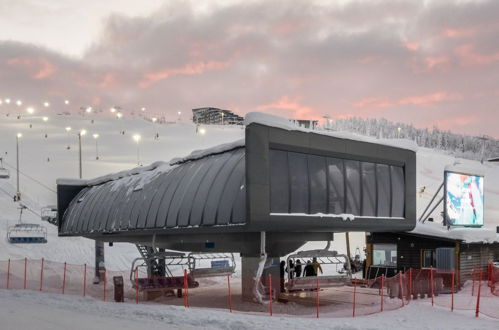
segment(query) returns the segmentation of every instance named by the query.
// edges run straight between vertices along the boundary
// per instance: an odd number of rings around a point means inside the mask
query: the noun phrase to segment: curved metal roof
[[[166,172],[151,171],[83,188],[71,202],[63,216],[60,233],[68,235],[83,235],[91,233],[109,233],[148,229],[182,228],[202,226],[241,224],[246,223],[245,148],[239,148],[176,165]]]

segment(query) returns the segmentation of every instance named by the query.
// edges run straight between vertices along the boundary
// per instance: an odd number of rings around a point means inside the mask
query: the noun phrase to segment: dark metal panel
[[[290,184],[289,180],[288,161],[287,151],[273,150],[269,150],[270,182],[270,205],[272,213],[289,213],[289,200],[290,196],[289,190]]]
[[[137,226],[140,228],[146,228],[146,224],[147,214],[152,202],[153,198],[157,192],[160,184],[163,173],[157,173],[151,178],[149,182],[145,184],[140,192],[141,194],[141,198],[138,202],[138,205],[134,206],[134,211],[131,218],[136,218]]]
[[[234,153],[230,153],[230,157],[224,164],[220,170],[211,186],[205,206],[203,214],[203,220],[202,224],[205,225],[208,223],[213,224],[219,224],[217,217],[217,213],[220,203],[223,203],[222,198],[222,194],[230,176],[241,156],[240,154]]]
[[[80,191],[69,204],[64,215],[64,219],[63,223],[62,232],[76,232],[79,224],[78,217],[75,215],[82,210],[77,206],[78,202],[86,193],[90,188],[86,187]]]
[[[333,158],[327,158],[328,174],[329,180],[328,184],[329,186],[328,192],[329,191],[328,201],[329,209],[329,213],[334,214],[340,214],[345,212],[345,190],[344,167],[344,163],[343,159]]]
[[[233,204],[231,218],[231,222],[235,224],[243,223],[247,222],[246,215],[247,217],[246,208],[246,192],[245,175],[244,173],[239,184],[239,189],[236,197]],[[243,161],[242,164],[243,169],[242,170],[245,174],[245,161]]]
[[[345,180],[346,186],[346,214],[360,215],[361,197],[360,161],[345,160],[345,168],[346,176]]]
[[[177,221],[179,226],[187,226],[192,224],[190,218],[194,204],[199,203],[195,198],[200,186],[200,184],[213,164],[213,160],[211,156],[203,159],[199,161],[200,165],[199,169],[196,174],[193,178],[186,192],[181,205]]]
[[[167,227],[168,223],[167,224],[168,219],[167,217],[170,206],[174,195],[177,189],[180,182],[186,174],[190,172],[190,167],[194,166],[194,162],[190,162],[178,167],[174,169],[172,175],[172,182],[168,187],[161,201],[156,220],[156,227],[160,228]]]
[[[150,229],[158,227],[156,225],[157,216],[160,206],[160,204],[169,186],[173,181],[173,175],[179,170],[173,169],[168,172],[163,174],[159,177],[157,181],[160,181],[158,185],[157,191],[155,192],[150,205],[147,211],[146,220],[146,228]]]
[[[225,162],[229,159],[230,155],[229,153],[225,153],[212,158],[213,163],[203,179],[200,184],[197,192],[194,199],[198,203],[194,203],[192,207],[190,219],[190,224],[194,226],[199,225],[208,225],[216,223],[212,218],[209,222],[204,216],[204,210],[208,197],[210,193],[210,189],[214,182],[218,174],[222,168]]]
[[[375,163],[363,162],[361,163],[362,169],[362,216],[376,216],[376,203],[377,199],[376,194],[377,194],[376,185],[376,180]]]
[[[167,220],[167,227],[172,227],[181,226],[178,222],[178,215],[180,211],[183,201],[189,188],[198,174],[203,168],[205,164],[205,158],[197,161],[193,161],[188,171],[184,174],[175,191],[168,211]],[[187,221],[184,226],[188,226],[188,221]],[[194,202],[191,198],[190,203]]]
[[[392,205],[392,217],[404,217],[404,210],[405,200],[404,196],[405,188],[405,182],[404,169],[400,167],[395,166],[391,166],[392,188],[392,196],[393,200]]]
[[[390,170],[388,165],[380,164],[376,164],[377,189],[378,202],[377,207],[377,216],[382,217],[390,217],[391,201],[391,197]]]
[[[310,182],[310,214],[323,213],[327,213],[328,195],[327,188],[328,190],[327,170],[326,157],[320,156],[308,155],[308,166]]]
[[[237,158],[237,160],[228,179],[225,184],[224,189],[219,202],[217,214],[216,218],[217,224],[227,224],[231,223],[231,215],[235,202],[237,195],[240,190],[241,185],[240,184],[241,180],[245,178],[245,169],[244,165],[245,161],[244,159],[245,155],[244,153],[244,149],[240,149],[236,152],[234,152],[234,158]]]
[[[307,155],[301,153],[289,152],[288,157],[290,176],[290,213],[309,213],[309,189],[308,170]]]

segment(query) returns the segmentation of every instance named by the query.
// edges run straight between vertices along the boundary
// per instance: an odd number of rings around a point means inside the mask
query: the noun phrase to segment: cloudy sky
[[[127,0],[0,0],[0,98],[21,99],[35,107],[45,100],[51,101],[53,111],[58,111],[64,99],[70,99],[74,108],[85,105],[106,108],[117,104],[127,111],[146,106],[149,112],[175,118],[177,111],[189,112],[194,107],[213,106],[231,109],[241,114],[251,111],[263,111],[293,118],[322,118],[325,114],[335,118],[348,116],[377,117],[414,124],[419,127],[437,127],[477,135],[485,134],[499,138],[499,1],[428,0],[424,1],[322,1],[300,0],[277,1]]]

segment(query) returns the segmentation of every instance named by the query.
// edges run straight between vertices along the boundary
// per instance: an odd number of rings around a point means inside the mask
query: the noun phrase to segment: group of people
[[[284,278],[286,272],[288,274],[288,278],[292,279],[296,277],[304,277],[317,276],[320,271],[320,275],[324,273],[320,264],[315,257],[311,260],[308,260],[305,264],[299,259],[296,260],[296,264],[291,260],[289,260],[289,264],[286,268],[286,262],[281,260],[280,266],[281,274],[281,278]]]

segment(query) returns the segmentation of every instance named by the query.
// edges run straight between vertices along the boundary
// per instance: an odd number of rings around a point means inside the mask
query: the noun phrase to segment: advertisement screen
[[[462,226],[483,226],[484,222],[484,178],[479,176],[450,172],[445,172],[445,217],[447,225]]]

